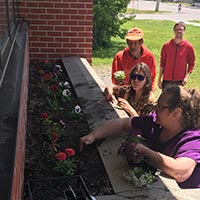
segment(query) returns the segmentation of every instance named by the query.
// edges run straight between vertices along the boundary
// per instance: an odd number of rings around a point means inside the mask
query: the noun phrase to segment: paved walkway
[[[169,11],[169,13],[165,13],[161,14],[162,13],[154,14],[136,14],[136,18],[134,19],[149,19],[168,20],[175,21],[175,22],[179,21],[183,21],[187,24],[191,24],[196,26],[200,26],[200,23],[193,23],[189,21],[192,20],[200,20],[200,7],[188,6],[187,7],[183,5],[182,8],[181,13],[178,13],[178,4],[172,3],[160,3],[159,10],[160,11]],[[156,1],[146,1],[141,0],[137,1],[134,1],[134,3],[131,1],[128,7],[128,8],[132,8],[140,10],[155,10],[156,6]]]

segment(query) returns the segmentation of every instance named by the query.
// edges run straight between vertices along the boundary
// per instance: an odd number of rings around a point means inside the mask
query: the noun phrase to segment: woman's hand
[[[93,132],[89,134],[84,136],[79,139],[79,149],[81,153],[83,150],[84,145],[88,145],[93,143],[95,140],[96,139],[94,133]]]
[[[104,91],[104,96],[106,101],[111,101],[113,103],[117,102],[117,101],[114,95],[113,94],[113,89],[108,87],[106,87]]]
[[[135,110],[129,103],[128,101],[123,98],[120,98],[119,96],[118,101],[118,105],[122,108],[128,113],[131,115],[129,116],[138,116],[138,114]]]
[[[140,143],[132,143],[132,146],[134,150],[136,153],[145,154],[145,150],[146,151],[148,147],[147,148],[144,144]]]

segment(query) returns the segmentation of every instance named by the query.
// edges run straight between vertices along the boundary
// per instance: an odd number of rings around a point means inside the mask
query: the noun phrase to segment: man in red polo
[[[142,62],[148,65],[150,69],[151,73],[152,81],[152,88],[154,89],[155,84],[156,70],[156,61],[155,57],[151,51],[146,48],[143,44],[144,40],[143,41],[144,36],[143,31],[136,27],[128,31],[125,38],[128,46],[123,50],[118,52],[115,56],[112,65],[112,82],[114,85],[118,85],[115,79],[114,73],[118,71],[124,71],[125,73],[125,77],[123,85],[124,84],[129,84],[129,78],[131,69],[138,63]]]

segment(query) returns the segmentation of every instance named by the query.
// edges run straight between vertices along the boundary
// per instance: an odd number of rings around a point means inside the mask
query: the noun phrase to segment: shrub
[[[122,29],[121,26],[123,24],[129,20],[133,18],[134,17],[125,17],[124,14],[126,11],[128,4],[130,0],[119,0],[115,1],[111,0],[94,0],[94,5],[93,12],[94,10],[93,17],[93,49],[97,49],[101,47],[108,47],[110,44],[110,40],[112,36],[117,36],[118,34],[122,39],[127,31],[127,30]]]

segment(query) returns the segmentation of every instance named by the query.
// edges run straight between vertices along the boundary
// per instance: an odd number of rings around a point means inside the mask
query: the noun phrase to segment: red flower
[[[53,91],[56,91],[58,88],[58,86],[56,85],[52,85],[48,87]]]
[[[48,64],[49,60],[48,59],[44,59],[43,62],[44,64]]]
[[[46,73],[42,76],[42,80],[48,81],[49,80],[53,78],[54,76],[54,74],[52,73],[50,74]]]
[[[65,153],[61,152],[60,152],[56,154],[55,157],[58,161],[61,161],[66,160],[67,156]]]
[[[34,67],[39,71],[42,71],[41,67],[39,66]]]
[[[45,113],[45,112],[41,114],[41,118],[44,119],[48,118],[48,113]]]
[[[52,133],[53,139],[54,140],[56,140],[58,138],[58,134],[56,133]]]
[[[76,153],[74,149],[70,148],[66,148],[65,151],[66,155],[70,157],[75,155],[75,153]]]

